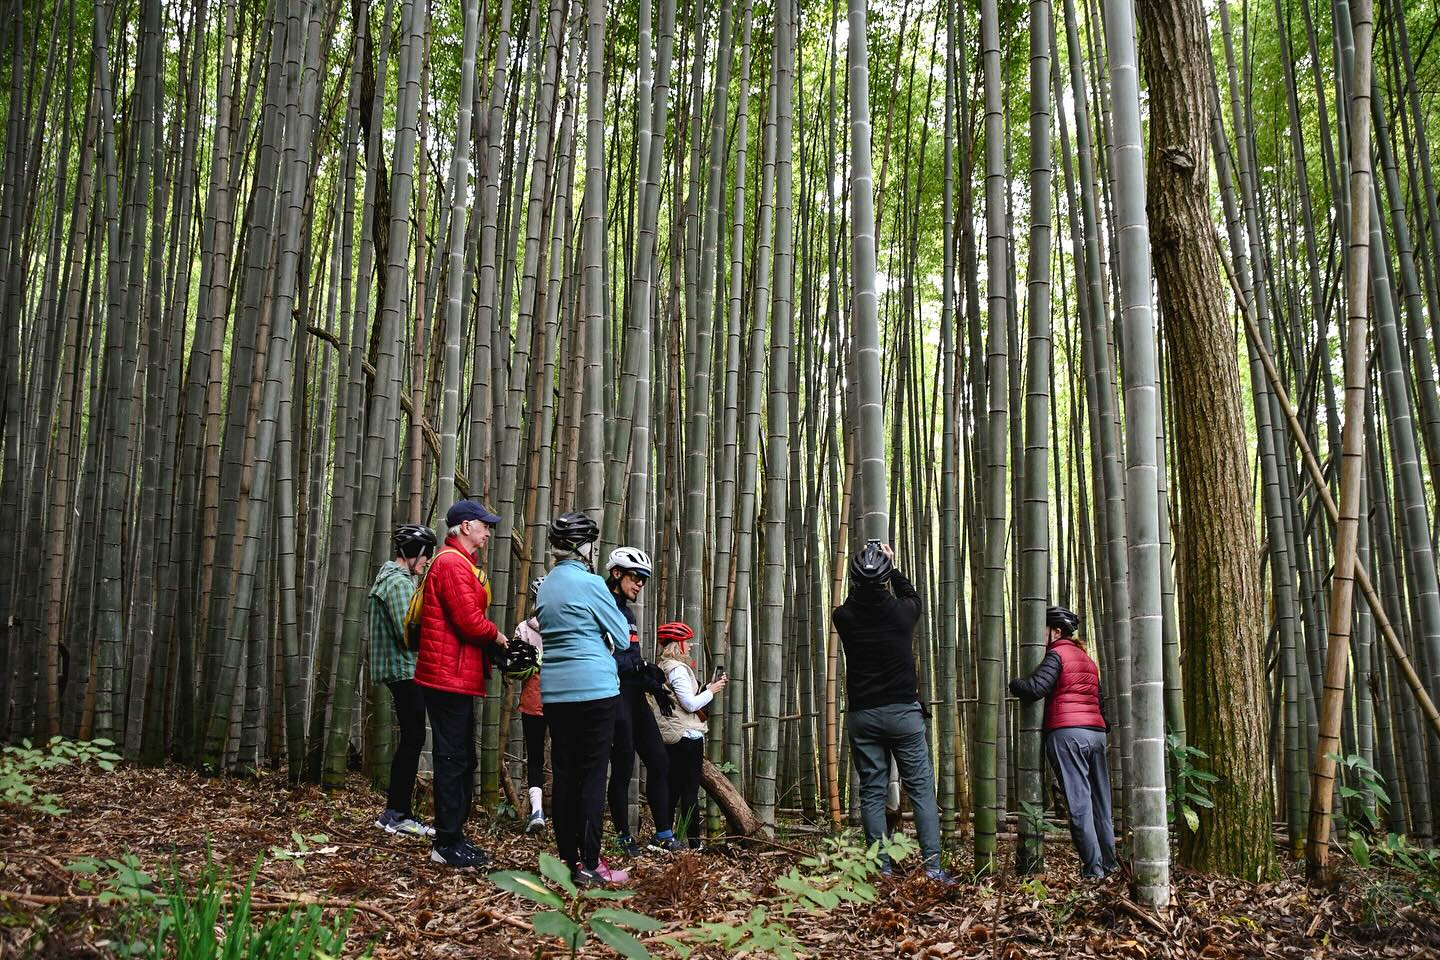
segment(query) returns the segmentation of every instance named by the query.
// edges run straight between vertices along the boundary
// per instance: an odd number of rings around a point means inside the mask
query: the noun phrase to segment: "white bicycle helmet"
[[[634,547],[622,546],[612,551],[606,563],[606,570],[616,569],[648,578],[652,575],[653,566],[650,558],[644,551]]]

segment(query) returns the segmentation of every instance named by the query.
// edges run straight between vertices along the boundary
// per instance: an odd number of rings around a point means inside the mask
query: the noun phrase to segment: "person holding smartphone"
[[[917,834],[929,879],[948,884],[955,881],[942,867],[938,808],[923,709],[918,697],[912,638],[923,608],[913,584],[895,566],[893,548],[873,539],[851,558],[849,566],[850,591],[844,602],[833,611],[832,619],[844,649],[847,664],[848,732],[860,788],[862,820],[868,842],[874,842],[886,834],[886,796],[891,758],[895,761],[913,809]],[[889,860],[882,862],[882,873],[890,873]]]
[[[658,627],[659,666],[663,671],[677,707],[667,712],[654,705],[655,719],[669,756],[669,792],[674,808],[674,827],[677,840],[682,838],[691,850],[700,850],[699,811],[698,799],[704,753],[703,740],[708,731],[708,719],[705,710],[729,681],[720,665],[716,664],[711,682],[701,689],[688,653],[688,642],[694,638],[693,630],[683,622],[670,622]]]

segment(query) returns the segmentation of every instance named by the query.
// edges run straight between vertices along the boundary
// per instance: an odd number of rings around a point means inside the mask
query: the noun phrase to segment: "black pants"
[[[527,770],[527,788],[544,787],[545,743],[547,727],[547,721],[544,715],[536,716],[522,713],[521,718],[526,750]]]
[[[552,820],[559,857],[568,864],[593,869],[598,867],[605,796],[605,778],[619,700],[619,696],[598,700],[545,704],[546,718],[550,730],[553,783]]]
[[[647,768],[646,797],[657,831],[670,830],[673,822],[669,784],[669,763],[665,745],[644,691],[622,687],[614,728],[614,736],[610,759],[611,774],[608,794],[613,826],[619,835],[626,836],[631,834],[628,805],[629,787],[634,771],[634,762],[637,752]]]
[[[411,678],[387,683],[392,696],[394,712],[400,735],[392,757],[388,787],[387,808],[413,818],[414,814],[412,807],[414,790],[420,757],[424,745],[426,724],[426,708],[422,689]]]
[[[433,842],[436,847],[450,846],[464,838],[463,830],[471,805],[477,761],[473,729],[475,697],[427,688],[422,688],[432,734],[432,755],[434,771],[435,833]]]
[[[677,838],[682,833],[692,846],[698,846],[700,834],[700,813],[698,801],[704,752],[702,739],[683,738],[676,743],[668,745],[670,795],[675,805],[673,818],[677,831]]]

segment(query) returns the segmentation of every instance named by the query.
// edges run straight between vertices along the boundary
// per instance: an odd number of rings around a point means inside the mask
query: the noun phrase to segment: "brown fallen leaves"
[[[112,774],[66,768],[47,772],[42,786],[72,812],[58,819],[0,806],[0,957],[96,957],[109,955],[102,944],[114,930],[116,908],[85,895],[65,866],[81,857],[118,857],[131,852],[158,878],[168,878],[174,863],[187,878],[196,875],[208,850],[242,882],[259,855],[265,854],[254,897],[269,910],[312,901],[331,909],[353,908],[351,943],[357,951],[372,942],[376,958],[521,958],[564,955],[552,940],[533,934],[528,905],[500,892],[479,875],[456,874],[430,862],[425,841],[388,835],[373,827],[384,800],[356,776],[341,792],[289,788],[282,776],[268,771],[256,779],[203,779],[187,769],[140,770],[124,767]],[[1259,885],[1176,872],[1174,906],[1161,915],[1131,903],[1121,880],[1081,885],[1067,844],[1047,848],[1049,872],[1039,886],[1010,876],[943,889],[914,874],[879,883],[880,900],[868,905],[845,904],[826,914],[792,913],[786,920],[810,955],[825,958],[913,957],[928,960],[1051,958],[1315,958],[1440,957],[1440,911],[1422,903],[1373,915],[1352,883],[1320,897],[1303,885],[1298,869],[1279,882]],[[631,863],[635,896],[626,906],[658,918],[671,935],[702,922],[741,922],[759,904],[779,914],[774,881],[814,839],[808,834],[763,846],[723,843],[700,855],[650,856]],[[542,840],[524,835],[510,822],[495,827],[479,809],[472,814],[471,837],[495,854],[496,869],[534,869]],[[292,835],[327,838],[300,851]],[[614,956],[592,941],[584,956]],[[960,853],[953,870],[965,876],[969,855]],[[668,955],[664,945],[651,941],[656,956]],[[720,957],[720,952],[699,950],[694,957]],[[271,848],[300,855],[280,859]]]

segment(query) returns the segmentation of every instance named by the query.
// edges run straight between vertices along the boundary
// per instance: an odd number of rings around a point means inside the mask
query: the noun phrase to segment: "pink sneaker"
[[[602,879],[608,886],[617,887],[627,884],[630,878],[628,872],[622,869],[610,867],[605,860],[601,859],[594,873]]]

